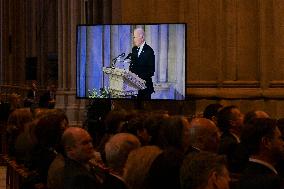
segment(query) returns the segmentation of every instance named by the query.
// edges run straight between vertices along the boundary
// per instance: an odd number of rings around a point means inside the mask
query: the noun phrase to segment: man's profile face
[[[271,152],[274,156],[279,158],[279,159],[283,160],[284,156],[284,143],[281,132],[280,131],[278,127],[277,126],[274,132],[274,136],[271,141]]]
[[[133,37],[134,45],[138,47],[144,42],[144,38],[142,34],[142,33],[137,30],[135,30],[134,33]]]
[[[231,111],[231,112],[233,119],[231,120],[235,129],[240,130],[243,125],[244,116],[240,111],[238,108],[233,108]]]
[[[76,134],[76,141],[77,141],[74,147],[73,146],[73,151],[75,155],[77,160],[86,162],[92,158],[93,157],[94,149],[92,143],[92,139],[90,135],[86,132],[83,132],[83,131]]]

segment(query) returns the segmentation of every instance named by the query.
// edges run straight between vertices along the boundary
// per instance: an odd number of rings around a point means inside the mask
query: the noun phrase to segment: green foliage
[[[99,90],[94,88],[95,89],[90,90],[89,88],[88,93],[89,93],[88,98],[110,98],[110,90],[107,88],[100,88]]]

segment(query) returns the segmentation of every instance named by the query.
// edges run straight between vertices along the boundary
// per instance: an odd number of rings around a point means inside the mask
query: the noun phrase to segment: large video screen
[[[187,29],[186,24],[161,24],[131,24],[109,25],[77,25],[76,56],[76,97],[82,98],[140,99],[151,100],[160,99],[181,100],[185,100],[186,60],[186,37]]]

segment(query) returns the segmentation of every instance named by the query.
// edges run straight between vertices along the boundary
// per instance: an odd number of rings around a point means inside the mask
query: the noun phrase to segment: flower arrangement
[[[89,92],[88,98],[110,98],[111,94],[109,89],[107,88],[100,88],[99,90],[95,88],[91,90],[89,88],[88,90],[88,94]]]

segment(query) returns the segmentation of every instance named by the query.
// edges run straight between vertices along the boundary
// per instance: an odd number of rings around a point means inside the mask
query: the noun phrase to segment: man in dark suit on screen
[[[146,44],[145,39],[144,30],[141,28],[136,28],[134,31],[133,40],[135,45],[132,49],[131,58],[131,63],[129,69],[129,70],[137,75],[142,79],[146,81],[146,88],[142,90],[139,90],[138,93],[137,98],[140,99],[151,99],[151,95],[154,91],[154,89],[152,79],[153,74],[154,76],[155,68],[155,55],[153,50],[150,46]]]

